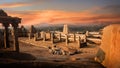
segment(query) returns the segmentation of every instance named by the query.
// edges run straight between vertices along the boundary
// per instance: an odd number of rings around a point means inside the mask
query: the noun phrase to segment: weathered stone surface
[[[61,33],[59,33],[59,38],[58,38],[60,42],[61,40]]]
[[[46,40],[46,34],[47,33],[43,32],[43,42],[47,41]]]
[[[41,31],[40,34],[41,36],[39,37],[44,38],[44,31]]]
[[[101,49],[102,50],[98,52],[97,57],[98,57],[97,60],[98,58],[101,62],[103,60],[102,64],[106,67],[109,68],[120,68],[120,52],[119,54],[120,50],[120,24],[113,24],[115,25],[111,25],[104,28],[103,31],[102,42],[100,47]]]
[[[51,33],[51,42],[53,45],[54,41],[54,33]]]
[[[75,43],[76,39],[76,36],[74,32],[73,36],[73,40]]]
[[[96,61],[100,63],[102,63],[104,61],[105,57],[105,52],[100,48],[97,53],[96,58],[95,56],[95,61]]]
[[[81,45],[81,39],[79,35],[78,40],[78,46],[80,49]]]
[[[67,46],[69,42],[68,39],[68,35],[66,33],[66,44]]]

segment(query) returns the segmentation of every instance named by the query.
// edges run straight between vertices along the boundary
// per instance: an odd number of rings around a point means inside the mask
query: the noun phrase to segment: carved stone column
[[[88,42],[87,41],[87,36],[85,34],[84,39],[84,43]]]
[[[50,35],[50,41],[51,39],[51,32],[49,33]]]
[[[43,42],[47,41],[46,40],[46,34],[47,33],[43,32]]]
[[[78,46],[80,49],[81,45],[81,37],[79,35],[78,40]]]
[[[61,41],[61,33],[59,33],[59,41]]]
[[[73,36],[73,40],[75,43],[76,39],[76,36],[74,32]]]
[[[18,33],[17,35],[18,31],[17,33],[18,29],[18,24],[14,23],[13,25],[12,23],[13,29],[13,35],[14,33],[13,38],[13,47],[14,51],[19,52],[19,48],[18,37]]]
[[[51,33],[51,42],[53,45],[54,41],[54,33]]]
[[[4,28],[5,26],[4,35],[4,48],[6,48],[10,47],[9,42],[9,38],[8,34],[9,36],[8,32],[8,28],[9,24],[3,24]]]
[[[68,35],[66,33],[66,45],[68,45],[68,40],[69,42],[68,38]]]

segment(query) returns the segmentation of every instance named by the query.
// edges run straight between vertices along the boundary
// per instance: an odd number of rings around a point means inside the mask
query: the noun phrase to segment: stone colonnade
[[[13,29],[13,50],[17,52],[19,52],[19,48],[18,37],[17,31],[18,27],[18,25],[21,21],[21,18],[8,16],[7,13],[2,10],[0,10],[0,23],[5,27],[4,32],[4,48],[10,48],[9,35],[9,31],[8,33],[9,29],[8,28],[10,24],[12,25]]]
[[[17,35],[18,31],[17,33],[18,25],[16,22],[17,21],[13,21],[11,22],[13,23],[8,23],[12,21],[4,22],[4,20],[2,23],[5,28],[4,33],[4,48],[10,48],[9,35],[8,30],[9,32],[8,26],[9,28],[9,24],[11,24],[13,28],[13,50],[19,52],[19,48],[18,37],[18,33]]]

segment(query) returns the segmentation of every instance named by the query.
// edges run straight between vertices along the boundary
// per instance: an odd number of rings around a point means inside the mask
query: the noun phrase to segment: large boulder
[[[114,25],[110,25],[104,28],[103,31],[102,41],[101,44],[100,49],[97,54],[96,59],[98,61],[102,63],[105,67],[110,68],[120,68],[120,52],[119,54],[120,50],[120,24],[112,24]]]

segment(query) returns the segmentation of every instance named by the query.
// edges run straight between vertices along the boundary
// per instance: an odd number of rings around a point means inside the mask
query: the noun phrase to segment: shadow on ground
[[[11,52],[1,52],[0,55],[0,59],[1,57],[4,61],[4,59],[8,59],[21,60],[35,60],[36,58],[30,54],[24,53]]]
[[[57,62],[24,62],[12,63],[5,65],[7,64],[4,64],[0,65],[0,67],[2,67],[9,68],[7,67],[12,68],[105,68],[100,64],[95,62],[91,62],[85,61],[87,62],[83,62],[75,63],[74,62],[72,63]]]

